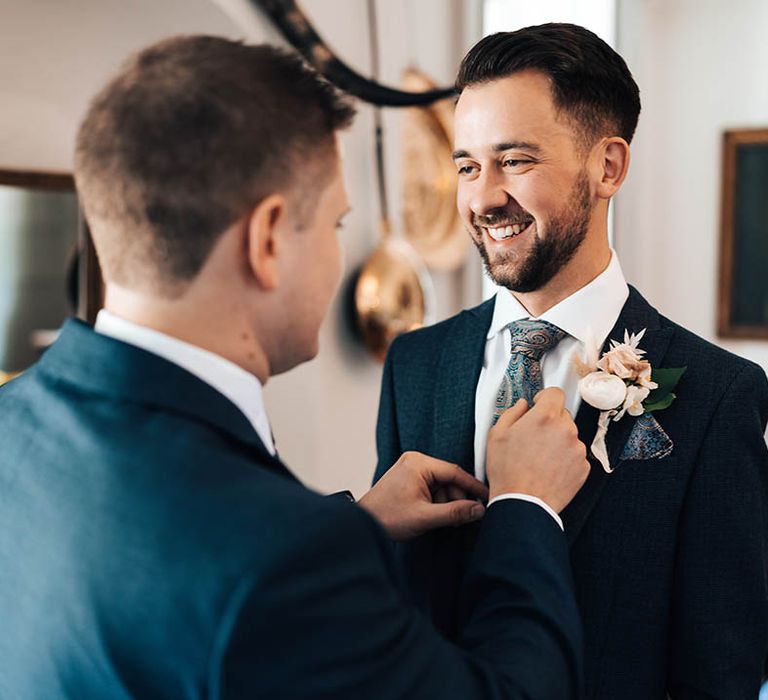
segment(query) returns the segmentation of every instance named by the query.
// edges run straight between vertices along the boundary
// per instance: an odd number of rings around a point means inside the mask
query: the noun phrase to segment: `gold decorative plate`
[[[464,262],[469,241],[469,237],[461,223],[456,207],[456,173],[451,159],[453,135],[453,99],[439,101],[427,107],[409,108],[405,110],[402,131],[403,156],[402,160],[403,174],[403,210],[404,235],[430,268],[437,270],[454,270]],[[404,72],[403,86],[410,91],[426,91],[436,87],[435,82],[419,71],[410,69]]]

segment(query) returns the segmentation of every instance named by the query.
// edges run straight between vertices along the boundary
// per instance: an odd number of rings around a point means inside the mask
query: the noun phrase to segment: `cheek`
[[[343,251],[335,231],[332,240],[329,244],[328,262],[329,274],[329,278],[331,285],[334,290],[339,286],[343,272]]]
[[[472,222],[473,214],[471,207],[472,190],[471,185],[467,183],[463,184],[460,183],[457,188],[456,201],[457,210],[462,219],[467,222]]]
[[[471,186],[467,183],[458,182],[456,194],[456,204],[459,211],[463,213],[468,209],[468,203],[470,195]]]
[[[318,287],[317,292],[323,300],[329,300],[337,290],[341,281],[343,269],[343,253],[335,230],[323,243],[322,249],[317,251],[310,264],[317,267],[315,271]]]

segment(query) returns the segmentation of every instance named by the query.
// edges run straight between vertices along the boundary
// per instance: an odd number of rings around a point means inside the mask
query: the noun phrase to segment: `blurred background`
[[[768,333],[750,332],[737,339],[718,334],[718,313],[724,130],[768,127],[768,41],[768,2],[757,0],[377,0],[379,77],[384,84],[401,86],[404,70],[414,67],[443,87],[451,84],[461,55],[484,34],[549,21],[571,21],[591,28],[622,53],[640,86],[643,110],[633,147],[630,175],[612,206],[612,236],[626,275],[662,313],[701,335],[768,368]],[[175,33],[204,33],[285,44],[271,22],[241,0],[0,0],[0,171],[71,173],[74,134],[89,99],[131,51]],[[287,375],[270,380],[265,392],[280,455],[306,482],[324,491],[348,488],[359,495],[368,487],[375,463],[375,427],[381,367],[357,338],[348,317],[350,277],[379,242],[379,209],[376,178],[373,107],[361,102],[359,118],[343,139],[348,183],[353,209],[341,233],[349,277],[323,329],[319,358]],[[83,309],[83,283],[72,258],[80,237],[76,196],[65,188],[21,187],[0,176],[0,371],[15,373],[31,363],[66,315]],[[372,73],[368,7],[364,0],[303,0],[301,8],[335,54],[364,76]],[[395,236],[403,234],[405,208],[415,206],[402,189],[413,177],[411,160],[418,157],[419,138],[404,109],[383,109],[386,186]],[[446,269],[429,269],[431,320],[440,320],[493,294],[473,248],[463,246]],[[768,241],[768,219],[763,219],[755,240]],[[768,306],[759,289],[755,294],[765,322]],[[768,272],[768,256],[760,265]]]

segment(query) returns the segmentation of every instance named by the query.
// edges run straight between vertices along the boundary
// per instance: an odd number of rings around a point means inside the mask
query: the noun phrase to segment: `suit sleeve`
[[[768,543],[768,454],[764,437],[768,407],[768,383],[760,367],[750,365],[742,369],[726,391],[713,416],[690,481],[681,517],[672,604],[672,625],[669,678],[669,693],[673,699],[714,698],[721,700],[740,700],[757,697],[763,665],[768,651],[768,589],[766,582]]]
[[[398,342],[396,338],[391,347],[386,358],[383,371],[376,434],[377,453],[378,457],[373,481],[374,485],[402,455],[396,412],[396,403],[394,389],[393,370],[394,356]]]
[[[449,643],[400,595],[396,571],[384,535],[371,519],[353,504],[336,507],[334,516],[312,515],[312,530],[265,570],[244,580],[232,596],[217,644],[210,682],[212,699],[239,700],[252,697],[327,700],[345,698],[431,700],[437,698],[459,698],[463,700],[540,699],[566,700],[581,697],[581,647],[580,626],[570,579],[565,536],[545,513],[531,503],[508,501],[490,507],[480,533],[479,555],[474,561],[464,590],[469,629],[458,645]]]

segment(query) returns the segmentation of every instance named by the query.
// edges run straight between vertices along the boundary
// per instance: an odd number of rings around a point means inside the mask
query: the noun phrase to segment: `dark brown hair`
[[[95,98],[77,133],[75,177],[106,277],[130,287],[148,283],[158,290],[169,290],[194,278],[202,267],[219,235],[271,192],[303,190],[295,199],[305,205],[334,171],[334,133],[350,124],[355,113],[350,101],[294,54],[266,45],[253,46],[212,36],[183,36],[165,40],[136,54]],[[322,163],[317,154],[329,155]],[[325,166],[328,177],[319,168]]]
[[[560,23],[550,23],[521,29],[513,32],[500,32],[485,37],[470,50],[461,63],[456,83],[459,92],[470,86],[503,78],[524,70],[535,70],[549,76],[555,105],[573,119],[590,145],[597,138],[605,136],[620,136],[630,143],[635,131],[640,111],[639,90],[624,60],[607,44],[591,31],[576,25]]]

